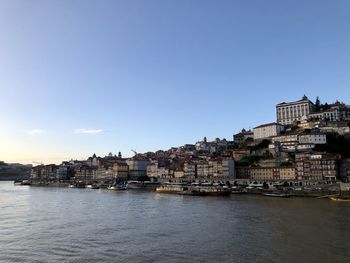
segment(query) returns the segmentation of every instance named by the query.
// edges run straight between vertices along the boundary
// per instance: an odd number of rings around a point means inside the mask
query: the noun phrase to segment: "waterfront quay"
[[[233,194],[242,193],[246,194],[261,195],[267,193],[276,192],[287,193],[291,196],[302,197],[323,197],[336,196],[340,194],[345,197],[350,197],[350,184],[338,182],[333,184],[321,184],[320,182],[300,181],[257,181],[242,179],[230,180],[224,181],[224,178],[220,178],[215,181],[204,180],[204,178],[200,178],[192,181],[182,180],[174,180],[170,182],[168,180],[152,181],[120,181],[119,184],[125,185],[128,190],[156,191],[160,193],[190,194],[188,190],[201,190],[205,196],[204,192],[220,195],[220,191],[229,191]],[[76,181],[72,180],[68,181],[29,181],[26,184],[33,186],[54,187],[86,188],[89,189],[106,189],[111,185],[117,184],[114,178],[108,180],[82,181]],[[196,195],[195,191],[192,195]]]

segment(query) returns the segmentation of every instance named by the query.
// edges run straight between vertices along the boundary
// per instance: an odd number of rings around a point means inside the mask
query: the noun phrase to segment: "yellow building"
[[[251,179],[258,180],[295,180],[296,176],[295,169],[294,167],[253,167],[255,168],[250,168],[250,175]]]
[[[124,162],[116,162],[113,166],[113,172],[115,177],[122,178],[128,178],[128,172],[129,168],[127,164]]]

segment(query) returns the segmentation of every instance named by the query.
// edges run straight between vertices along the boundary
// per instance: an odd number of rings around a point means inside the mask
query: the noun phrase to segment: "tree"
[[[328,134],[327,135],[327,143],[325,144],[316,145],[315,147],[315,151],[324,151],[329,153],[342,154],[344,157],[349,158],[350,156],[350,139],[342,135],[341,135],[334,133],[330,133]]]
[[[315,111],[318,112],[320,111],[321,107],[321,103],[318,96],[317,97],[315,103]]]

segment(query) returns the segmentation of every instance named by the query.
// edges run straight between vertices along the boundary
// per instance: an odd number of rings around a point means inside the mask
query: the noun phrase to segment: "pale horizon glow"
[[[91,129],[79,128],[81,129],[77,129],[73,132],[76,134],[85,134],[90,135],[97,134],[103,132],[103,130],[101,129]]]
[[[164,150],[201,140],[206,136],[210,141],[218,137],[231,140],[234,133],[276,120],[275,105],[281,102],[299,100],[305,93],[313,102],[318,95],[322,103],[340,101],[350,104],[350,15],[350,2],[346,0],[287,0],[283,1],[269,0],[223,0],[219,1],[205,0],[170,1],[154,0],[120,0],[90,1],[78,0],[44,1],[1,0],[0,5],[0,161],[27,163],[35,162],[58,163],[64,160],[86,158],[95,153],[100,156],[121,152],[126,158],[133,155],[131,149],[141,152]]]
[[[38,135],[46,133],[46,131],[39,129],[35,129],[28,131],[28,134],[31,135]]]

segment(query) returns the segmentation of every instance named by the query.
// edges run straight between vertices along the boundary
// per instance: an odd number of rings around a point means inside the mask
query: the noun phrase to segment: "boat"
[[[68,187],[71,188],[75,188],[77,187],[73,184],[69,184]]]
[[[15,182],[14,180],[14,185],[22,185],[22,181],[18,180],[16,180]]]
[[[156,192],[161,193],[168,193],[181,194],[182,192],[187,190],[189,188],[186,185],[182,184],[166,184],[168,183],[160,185],[156,188]]]
[[[221,186],[200,186],[191,189],[192,191],[195,190],[200,192],[202,194],[200,195],[213,196],[229,196],[231,193],[231,189],[227,188],[229,187]]]
[[[227,196],[231,194],[231,190],[227,188],[222,187],[206,186],[202,186],[198,185],[194,186],[193,185],[173,184],[165,184],[156,188],[156,192],[163,193],[170,193],[183,195],[204,196]]]
[[[15,180],[14,183],[14,185],[30,185],[30,182],[27,180]]]
[[[290,197],[290,194],[284,193],[263,193],[264,196],[273,197],[277,197],[286,198]]]
[[[333,196],[328,198],[330,198],[330,200],[340,202],[350,202],[350,198],[340,197],[342,196],[335,197]]]
[[[200,189],[192,188],[188,189],[186,191],[186,189],[181,192],[180,194],[185,195],[199,196],[203,196],[207,195],[207,193],[203,191],[200,191]]]
[[[342,191],[341,185],[340,184],[339,194],[331,195],[333,196],[328,196],[330,200],[338,202],[350,202],[350,196],[348,194],[345,196],[344,197],[343,192],[345,192],[350,193],[347,191]]]
[[[99,189],[99,186],[98,186],[94,184],[87,184],[85,187],[85,188],[90,189]]]
[[[31,185],[31,183],[27,180],[23,180],[21,183],[21,185]]]
[[[119,191],[122,190],[127,190],[127,185],[111,185],[106,188],[109,190]]]
[[[146,182],[138,181],[128,181],[127,185],[128,187],[128,189],[147,190],[155,191],[158,186],[160,186],[160,184],[159,182],[155,182],[145,181]]]

